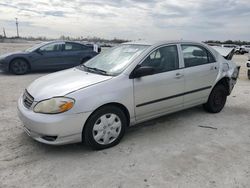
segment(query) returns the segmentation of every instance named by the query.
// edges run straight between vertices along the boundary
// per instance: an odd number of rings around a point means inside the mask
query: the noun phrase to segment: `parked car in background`
[[[223,44],[220,46],[227,48],[235,48],[239,47],[239,45],[233,44]]]
[[[246,53],[248,53],[248,52],[245,47],[246,46],[241,46],[234,44],[222,44],[221,46],[225,48],[228,48],[235,49],[235,54],[242,54],[242,55]]]
[[[70,68],[81,64],[92,58],[100,52],[100,47],[95,52],[93,44],[83,44],[78,42],[62,41],[54,41],[52,42],[45,42],[34,46],[24,51],[20,52],[15,52],[7,54],[0,56],[0,69],[13,73],[18,75],[25,74],[31,71],[46,70],[57,70]]]
[[[242,47],[241,45],[242,49],[243,47],[246,53],[250,53],[250,45],[243,45]]]
[[[80,66],[70,69],[47,75],[36,80],[26,88],[18,101],[18,110],[19,116],[23,123],[25,132],[39,142],[53,145],[57,145],[84,141],[88,145],[95,149],[104,149],[118,144],[124,134],[127,127],[141,122],[174,112],[202,104],[207,112],[218,113],[223,109],[227,98],[236,83],[239,72],[239,68],[231,61],[233,50],[228,50],[228,53],[223,52],[223,56],[211,47],[205,44],[189,41],[177,41],[153,43],[139,41],[122,44],[104,52]]]
[[[248,53],[247,48],[246,50],[245,46],[239,46],[235,48],[235,53],[238,54],[245,55],[243,54]]]
[[[221,47],[222,45],[218,43],[206,43],[207,45],[212,46],[216,46]]]
[[[250,54],[248,57],[247,65],[246,63],[248,69],[247,73],[249,81],[250,79]]]

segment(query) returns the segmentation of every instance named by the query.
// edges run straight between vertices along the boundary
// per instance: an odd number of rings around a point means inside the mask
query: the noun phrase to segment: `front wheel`
[[[10,67],[10,71],[15,74],[17,75],[21,75],[26,74],[29,70],[29,66],[27,62],[25,60],[21,59],[15,59],[11,62]]]
[[[94,149],[103,149],[111,147],[119,143],[123,136],[124,136],[125,130],[127,126],[127,119],[123,111],[119,108],[115,106],[106,106],[101,108],[92,114],[89,119],[85,125],[83,132],[83,139],[85,140],[85,144],[89,146]]]
[[[211,92],[208,101],[203,106],[205,110],[211,113],[217,113],[221,111],[225,105],[227,97],[227,91],[225,86],[223,85],[216,85]]]

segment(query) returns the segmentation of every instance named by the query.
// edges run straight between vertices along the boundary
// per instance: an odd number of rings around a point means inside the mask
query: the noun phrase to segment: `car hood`
[[[20,55],[24,55],[28,54],[28,52],[22,51],[16,51],[18,52],[5,53],[7,54],[0,55],[0,59],[12,56]]]
[[[113,77],[109,76],[96,74],[83,71],[76,68],[71,68],[73,69],[69,69],[50,74],[46,76],[39,78],[32,83],[31,83],[27,89],[28,92],[33,96],[35,101],[38,101],[58,96],[65,96],[66,94],[74,92],[74,91],[88,87],[104,81],[111,79]]]

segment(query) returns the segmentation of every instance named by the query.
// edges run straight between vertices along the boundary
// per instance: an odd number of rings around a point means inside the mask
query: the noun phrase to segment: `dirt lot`
[[[20,127],[21,123],[17,116],[16,110],[17,100],[24,88],[35,79],[48,73],[35,73],[22,76],[16,76],[0,72],[0,96],[1,100],[0,105],[0,188],[13,187],[116,187],[122,188],[143,187],[232,187],[250,187],[250,82],[247,78],[245,64],[247,56],[237,56],[233,59],[242,67],[240,78],[223,111],[218,114],[209,114],[203,111],[202,107],[198,107],[172,114],[129,129],[121,143],[115,147],[101,151],[92,151],[81,144],[77,144],[55,147],[38,143],[27,136]],[[15,50],[19,50],[27,47],[31,44],[0,44],[0,54]],[[218,129],[201,128],[200,125],[214,127]]]

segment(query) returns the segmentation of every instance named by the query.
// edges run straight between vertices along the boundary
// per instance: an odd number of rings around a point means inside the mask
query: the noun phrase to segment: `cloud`
[[[65,13],[62,11],[44,11],[43,13],[48,16],[52,16],[61,17],[65,17]]]
[[[58,35],[85,36],[97,36],[109,38],[120,37],[118,38],[135,39],[141,38],[150,39],[178,39],[182,38],[195,40],[218,39],[224,40],[229,39],[233,39],[250,40],[250,24],[249,20],[250,12],[250,3],[246,0],[209,0],[188,0],[184,1],[180,0],[88,0],[39,0],[33,1],[15,0],[1,0],[0,7],[0,26],[5,27],[10,34],[15,34],[15,29],[14,18],[18,16],[20,23],[20,35],[46,35],[50,37],[58,37]]]

